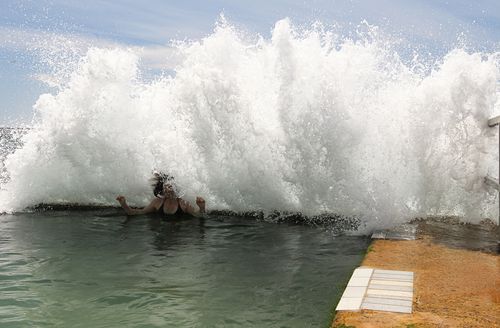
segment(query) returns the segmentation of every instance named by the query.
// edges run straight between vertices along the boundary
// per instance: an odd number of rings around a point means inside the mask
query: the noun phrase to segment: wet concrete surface
[[[479,224],[469,224],[461,222],[457,219],[451,218],[432,218],[423,220],[415,220],[411,223],[417,225],[416,233],[418,239],[422,238],[426,236],[430,237],[434,243],[442,244],[450,248],[465,249],[490,253],[495,254],[500,254],[499,242],[500,230],[499,226],[491,222],[486,222]]]

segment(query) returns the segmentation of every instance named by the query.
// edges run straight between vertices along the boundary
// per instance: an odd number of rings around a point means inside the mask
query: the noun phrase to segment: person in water
[[[128,215],[134,215],[147,214],[156,212],[163,216],[168,216],[173,215],[177,216],[187,214],[197,217],[203,216],[205,212],[205,200],[201,197],[196,197],[196,204],[199,209],[195,209],[190,203],[179,196],[174,183],[174,178],[168,175],[161,173],[154,173],[153,183],[155,198],[146,207],[136,209],[132,208],[128,205],[124,196],[120,195],[115,198]]]

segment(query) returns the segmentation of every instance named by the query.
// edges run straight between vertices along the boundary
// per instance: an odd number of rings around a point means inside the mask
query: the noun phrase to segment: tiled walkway
[[[413,272],[372,269],[373,268],[360,267],[355,270],[348,284],[336,309],[338,311],[357,311],[361,309],[408,313],[412,313],[413,283]]]

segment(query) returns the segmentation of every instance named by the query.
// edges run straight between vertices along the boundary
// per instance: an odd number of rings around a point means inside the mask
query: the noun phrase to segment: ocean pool
[[[327,327],[331,319],[331,313],[339,299],[352,271],[361,261],[369,242],[368,238],[360,236],[336,235],[326,229],[301,225],[279,224],[238,217],[217,216],[204,219],[188,219],[169,221],[147,216],[127,218],[115,209],[85,211],[50,211],[0,216],[0,326],[5,327],[306,327]]]

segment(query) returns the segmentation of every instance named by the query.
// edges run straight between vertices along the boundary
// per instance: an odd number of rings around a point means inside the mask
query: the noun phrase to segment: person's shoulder
[[[155,196],[155,197],[151,202],[149,206],[153,206],[156,210],[157,209],[162,205],[163,201],[163,199],[157,196]]]

